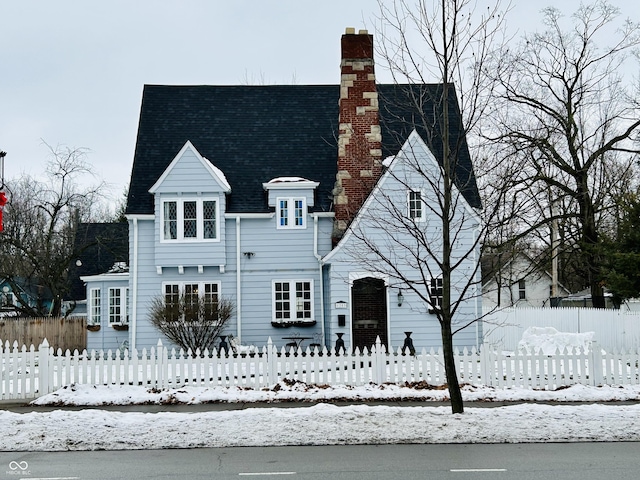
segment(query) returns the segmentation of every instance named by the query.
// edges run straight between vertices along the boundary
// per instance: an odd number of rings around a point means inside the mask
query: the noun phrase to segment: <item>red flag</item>
[[[7,199],[5,194],[4,192],[0,192],[0,232],[4,231],[3,230],[3,216],[2,218],[4,204],[5,205],[7,203]]]

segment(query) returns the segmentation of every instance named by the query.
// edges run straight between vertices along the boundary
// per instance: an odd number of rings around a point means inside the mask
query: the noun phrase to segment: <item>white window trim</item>
[[[102,292],[101,288],[89,288],[88,316],[88,325],[100,325],[102,318]],[[95,300],[99,301],[96,305]]]
[[[220,242],[220,203],[219,196],[207,196],[199,197],[183,196],[177,197],[162,197],[160,201],[160,214],[159,231],[161,243],[205,243]],[[193,238],[184,238],[184,202],[196,202],[197,232],[197,236]],[[176,202],[177,206],[177,239],[171,239],[165,238],[164,232],[165,220],[165,210],[164,205],[168,202]],[[215,201],[215,239],[204,239],[204,211],[203,204],[208,201]]]
[[[109,325],[129,325],[129,287],[108,287],[107,292],[107,319]],[[111,316],[111,304],[112,294],[111,292],[119,289],[120,293],[121,302],[120,306],[121,310],[120,315],[120,321],[112,321]]]
[[[185,294],[185,285],[198,285],[198,294],[199,298],[204,297],[205,293],[205,285],[212,284],[217,286],[217,291],[218,301],[222,296],[222,286],[220,281],[182,281],[178,282],[172,281],[162,282],[161,289],[161,293],[163,301],[164,301],[166,294],[166,286],[171,285],[178,285],[178,294],[181,296]]]
[[[272,309],[272,323],[285,324],[294,323],[299,324],[306,323],[315,324],[315,297],[314,280],[306,278],[308,279],[276,279],[272,280],[272,289],[271,293]],[[300,319],[296,318],[296,302],[297,298],[296,285],[297,282],[302,282],[309,283],[310,295],[310,306],[311,318],[305,319]],[[290,318],[286,319],[282,319],[276,318],[276,283],[288,283],[290,290],[290,310],[289,308]]]
[[[442,295],[433,295],[432,292],[432,288],[431,283],[434,279],[436,282],[436,289],[438,281],[442,282],[443,280],[442,276],[437,276],[439,277],[433,277],[429,279],[429,296],[430,302],[429,313],[433,314],[441,310],[441,305],[433,305],[432,298],[442,298]]]
[[[411,189],[411,188],[407,190],[406,198],[407,212],[407,217],[415,222],[424,222],[426,218],[425,211],[425,196],[424,192],[420,189]],[[420,194],[420,209],[421,215],[418,217],[411,217],[411,193],[416,193]]]
[[[307,229],[307,221],[308,211],[306,197],[302,196],[298,197],[276,197],[276,221],[277,229]],[[288,225],[281,225],[280,206],[280,202],[284,200],[288,202],[288,212],[287,217],[288,221]],[[295,225],[296,216],[295,215],[295,201],[302,201],[302,225]]]

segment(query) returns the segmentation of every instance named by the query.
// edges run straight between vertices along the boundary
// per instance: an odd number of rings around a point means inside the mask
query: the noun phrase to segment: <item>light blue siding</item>
[[[339,331],[348,347],[352,345],[351,284],[354,278],[369,276],[384,278],[386,285],[389,345],[396,348],[403,345],[406,332],[412,332],[411,337],[416,348],[441,346],[440,325],[435,314],[429,313],[427,304],[402,283],[394,268],[400,269],[405,277],[420,283],[421,274],[416,267],[416,261],[424,262],[422,272],[430,271],[435,278],[440,274],[435,260],[419,250],[414,237],[400,218],[408,216],[407,197],[408,188],[422,191],[425,203],[437,208],[439,191],[435,191],[432,185],[439,175],[439,168],[422,143],[415,142],[404,147],[408,153],[404,162],[400,154],[390,169],[379,182],[380,189],[373,193],[339,245],[326,259],[329,270],[328,334],[334,342]],[[465,287],[479,257],[478,247],[473,245],[478,220],[461,197],[455,196],[459,201],[455,209],[453,238],[455,239],[453,257],[461,261],[452,278],[453,296]],[[479,282],[465,296],[454,318],[453,326],[455,330],[479,318]],[[418,228],[437,252],[442,236],[441,219],[430,212]],[[454,345],[462,347],[479,345],[482,326],[478,321],[454,335]],[[394,266],[385,266],[369,248],[363,245],[362,238],[374,245]],[[338,327],[338,315],[346,315],[346,327]],[[347,309],[336,309],[336,302],[347,302]],[[398,306],[398,290],[402,288],[403,304]],[[418,165],[425,176],[415,173]],[[423,283],[422,292],[428,296],[428,290]]]
[[[100,329],[97,331],[87,331],[87,351],[90,352],[93,350],[98,351],[102,350],[116,352],[119,348],[123,346],[124,342],[129,340],[129,330],[117,330],[109,324],[109,301],[108,292],[109,288],[125,288],[129,286],[129,280],[126,278],[116,280],[98,280],[86,282],[87,294],[87,304],[88,314],[91,314],[89,302],[91,301],[90,292],[93,289],[100,289],[100,300],[101,308]],[[94,278],[101,278],[106,276],[97,276]]]
[[[146,313],[150,300],[162,294],[162,284],[170,283],[220,282],[220,294],[236,302],[236,311],[223,333],[239,336],[243,343],[263,346],[270,337],[275,344],[281,346],[288,342],[282,338],[297,333],[303,336],[319,338],[322,331],[322,311],[320,262],[314,253],[314,219],[309,215],[307,229],[284,230],[277,229],[275,216],[252,218],[239,218],[230,216],[225,219],[224,260],[224,272],[220,271],[219,264],[208,264],[204,256],[199,259],[199,264],[204,265],[202,274],[196,266],[185,266],[181,275],[176,266],[164,266],[159,275],[155,261],[157,257],[155,251],[159,244],[156,240],[157,230],[153,220],[138,220],[138,279],[136,333],[137,348],[156,346],[160,334],[150,323]],[[312,326],[294,326],[283,328],[272,326],[273,294],[273,280],[308,281],[313,283],[313,318],[317,322]],[[331,242],[332,219],[321,217],[318,221],[318,253],[325,254],[330,250]],[[178,249],[174,252],[175,258],[171,263],[187,265],[182,259],[183,253]],[[162,338],[163,344],[170,344],[167,339]],[[240,233],[240,246],[238,242],[238,224]],[[242,330],[238,330],[238,315]],[[209,248],[220,248],[220,244]],[[239,297],[242,304],[237,304]]]

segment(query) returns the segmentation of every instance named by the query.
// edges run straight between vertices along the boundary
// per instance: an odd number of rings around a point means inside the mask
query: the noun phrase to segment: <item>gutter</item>
[[[323,265],[322,256],[318,252],[319,231],[318,220],[318,216],[314,214],[314,255],[318,262],[319,267],[320,299],[321,330],[322,340],[323,347],[326,345],[325,319],[324,306],[324,288],[323,269]]]
[[[131,266],[133,271],[131,276],[132,280],[132,305],[131,320],[130,351],[129,349],[130,354],[136,349],[137,333],[137,311],[138,289],[138,222],[138,218],[133,218],[133,265]]]
[[[240,229],[241,219],[240,215],[235,215],[236,227],[236,242],[237,246],[236,251],[236,307],[237,329],[237,338],[240,343],[242,340],[242,305],[241,282],[241,227]]]

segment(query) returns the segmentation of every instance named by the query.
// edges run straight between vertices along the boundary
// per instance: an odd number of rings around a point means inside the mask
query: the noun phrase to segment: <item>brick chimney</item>
[[[347,28],[341,39],[341,77],[339,109],[338,169],[334,191],[334,203],[335,219],[333,237],[335,241],[339,240],[349,224],[353,219],[381,175],[382,167],[381,134],[379,121],[378,98],[375,80],[373,52],[373,37],[365,29],[356,34],[354,28]]]

